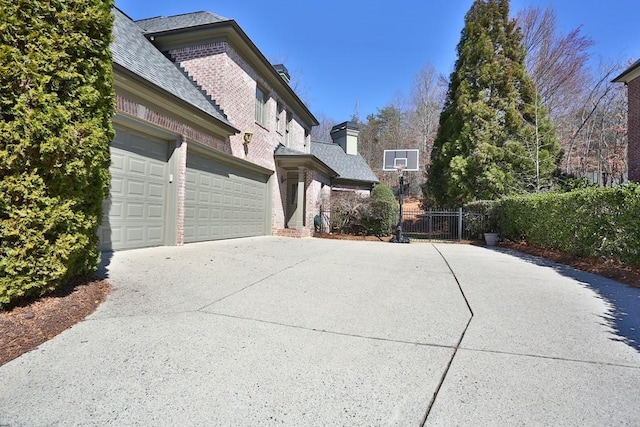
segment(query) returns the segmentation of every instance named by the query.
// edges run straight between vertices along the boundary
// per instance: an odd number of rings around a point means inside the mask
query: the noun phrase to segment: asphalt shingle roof
[[[305,153],[300,151],[289,148],[281,144],[279,144],[276,148],[274,152],[275,155],[286,155],[290,156],[305,155]]]
[[[144,36],[140,27],[118,9],[114,7],[114,40],[111,45],[112,56],[113,62],[119,65],[163,90],[201,110],[207,114],[229,126],[234,127],[213,100],[197,87],[189,77],[167,58]]]
[[[207,11],[199,11],[201,12],[196,12],[166,17],[156,17],[135,21],[136,24],[142,28],[145,34],[150,34],[186,28],[190,28],[229,20],[229,19]]]
[[[334,143],[315,142],[311,141],[311,153],[332,169],[338,173],[340,179],[358,181],[370,183],[380,182],[369,166],[361,155],[352,155],[346,154],[342,147]]]

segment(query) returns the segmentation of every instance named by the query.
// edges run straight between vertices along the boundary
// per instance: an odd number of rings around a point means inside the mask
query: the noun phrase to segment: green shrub
[[[587,188],[564,193],[545,193],[528,196],[507,197],[497,201],[497,212],[499,220],[501,237],[515,241],[524,240],[535,245],[585,257],[599,257],[616,259],[628,264],[636,266],[640,266],[640,185],[634,184],[610,188]]]
[[[20,2],[0,0],[0,309],[26,297],[39,296],[65,283],[72,277],[94,273],[99,261],[98,241],[96,232],[102,216],[101,205],[108,192],[109,145],[113,135],[111,120],[114,108],[111,54],[109,48],[112,26],[111,1],[59,0]]]
[[[382,236],[391,234],[392,230],[397,224],[399,213],[399,208],[392,191],[389,187],[383,184],[378,184],[373,190],[369,197],[360,196],[352,192],[347,192],[331,199],[331,222],[333,230],[346,234],[361,234]]]
[[[498,202],[494,200],[484,200],[467,203],[463,209],[464,215],[465,233],[469,238],[482,239],[483,233],[487,233],[500,232],[500,223],[499,219],[500,211]]]
[[[379,236],[389,235],[397,225],[399,217],[399,206],[393,193],[392,189],[383,183],[379,183],[372,191],[370,198],[370,216],[368,219],[370,233]]]

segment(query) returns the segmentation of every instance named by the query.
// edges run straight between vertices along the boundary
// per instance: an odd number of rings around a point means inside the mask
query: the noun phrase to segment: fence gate
[[[403,234],[412,241],[429,240],[447,241],[468,239],[464,219],[462,208],[454,209],[443,209],[435,208],[424,210],[403,209],[402,226]]]

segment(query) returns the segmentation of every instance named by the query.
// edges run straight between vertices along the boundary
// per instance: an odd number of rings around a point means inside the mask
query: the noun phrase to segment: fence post
[[[458,240],[462,240],[463,232],[463,208],[461,207],[459,207],[458,212]]]

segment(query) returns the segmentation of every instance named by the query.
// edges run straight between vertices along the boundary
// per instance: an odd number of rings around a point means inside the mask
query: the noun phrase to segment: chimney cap
[[[290,75],[288,71],[288,70],[284,64],[275,64],[273,66],[276,71],[285,81],[289,82],[290,80]]]
[[[347,130],[347,129],[359,131],[359,127],[357,123],[352,121],[347,121],[336,125],[331,129],[330,134],[331,134],[342,131],[343,130]]]

